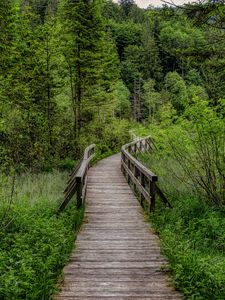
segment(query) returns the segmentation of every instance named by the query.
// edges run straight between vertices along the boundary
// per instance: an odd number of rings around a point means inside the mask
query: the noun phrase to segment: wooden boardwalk
[[[90,169],[88,174],[87,203],[85,221],[76,241],[76,247],[71,257],[69,264],[64,268],[65,278],[61,291],[55,300],[90,299],[96,300],[107,299],[121,300],[122,299],[164,299],[181,299],[180,294],[173,289],[169,283],[168,276],[160,269],[166,261],[160,254],[158,237],[152,233],[148,223],[145,220],[142,209],[125,180],[120,170],[120,155],[115,155],[101,161],[94,167]]]

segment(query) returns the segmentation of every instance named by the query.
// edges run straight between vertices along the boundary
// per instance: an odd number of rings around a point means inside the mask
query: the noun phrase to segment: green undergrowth
[[[157,199],[155,213],[150,215],[150,220],[155,230],[160,235],[162,249],[163,253],[168,257],[169,265],[175,285],[184,295],[186,299],[211,299],[220,300],[225,299],[225,209],[222,207],[217,207],[208,204],[205,200],[197,195],[188,187],[169,172],[172,169],[181,175],[181,171],[175,162],[163,160],[153,154],[145,154],[138,157],[142,162],[159,176],[159,184],[169,199],[173,207],[172,209],[165,208],[160,199]]]
[[[188,198],[178,199],[172,198],[173,209],[165,209],[161,203],[157,202],[155,214],[150,216],[150,219],[153,224],[156,231],[160,235],[162,248],[169,260],[170,267],[175,285],[182,291],[187,299],[225,299],[225,211],[218,211],[194,198]]]
[[[0,299],[20,300],[25,299],[50,299],[57,289],[57,282],[62,273],[62,269],[68,260],[74,244],[75,234],[78,230],[82,222],[83,216],[83,209],[77,210],[73,201],[64,212],[57,216],[56,212],[62,198],[62,194],[67,178],[67,173],[56,172],[36,175],[30,175],[26,178],[20,178],[18,182],[17,191],[12,205],[8,213],[6,226],[2,226],[0,230]],[[3,218],[3,210],[1,210],[0,217]]]

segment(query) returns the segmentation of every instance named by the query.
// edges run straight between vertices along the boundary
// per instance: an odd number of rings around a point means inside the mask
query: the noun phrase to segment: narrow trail
[[[115,155],[101,161],[88,171],[88,183],[87,190],[85,222],[80,232],[76,241],[76,247],[71,257],[69,264],[64,268],[65,278],[61,292],[54,298],[55,300],[90,299],[94,300],[109,299],[119,300],[126,299],[175,299],[182,299],[180,294],[173,289],[169,282],[168,276],[160,269],[166,262],[165,258],[160,254],[159,242],[158,237],[154,235],[145,219],[141,207],[122,174],[120,170],[120,155]]]

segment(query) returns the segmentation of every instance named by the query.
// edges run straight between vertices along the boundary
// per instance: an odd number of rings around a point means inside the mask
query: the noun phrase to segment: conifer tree
[[[133,0],[120,0],[119,3],[121,6],[124,12],[125,16],[128,16],[130,11],[131,11],[131,8],[135,5],[135,1]]]
[[[64,8],[64,17],[66,21],[66,31],[64,47],[63,53],[64,52],[70,76],[72,100],[74,115],[74,129],[77,137],[79,136],[82,125],[82,102],[96,98],[97,92],[101,84],[104,91],[103,86],[106,84],[102,70],[106,70],[104,66],[107,62],[103,57],[105,47],[103,42],[104,32],[104,28],[103,19],[101,13],[101,1],[80,0],[78,1],[68,0]]]

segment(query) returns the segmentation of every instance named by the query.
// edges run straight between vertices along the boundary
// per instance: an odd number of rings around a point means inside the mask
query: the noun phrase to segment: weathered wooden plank
[[[181,299],[180,295],[171,286],[167,274],[162,271],[162,267],[166,264],[165,258],[160,254],[159,239],[152,231],[148,223],[145,222],[145,217],[140,206],[121,173],[120,168],[120,156],[112,156],[100,162],[94,167],[89,170],[88,176],[87,195],[85,221],[76,241],[76,247],[71,256],[69,264],[64,269],[65,277],[60,294],[54,300],[86,299],[99,300],[150,299],[161,300],[172,299],[174,300]]]
[[[128,243],[123,243],[114,240],[109,243],[108,241],[102,242],[104,241],[93,241],[87,242],[89,241],[82,240],[82,241],[77,243],[77,247],[79,244],[79,248],[76,248],[75,251],[79,249],[83,250],[87,249],[94,250],[100,250],[98,249],[105,250],[124,250],[128,251],[131,249],[138,250],[143,249],[147,249],[150,251],[153,249],[157,251],[158,251],[158,242],[148,241],[139,241],[138,246],[136,242],[136,241]]]
[[[84,268],[93,269],[97,269],[101,268],[102,269],[106,269],[110,268],[112,269],[114,268],[119,269],[117,268],[126,269],[140,268],[145,269],[152,268],[156,267],[161,268],[163,265],[161,261],[140,261],[142,262],[136,261],[120,261],[100,262],[102,263],[90,261],[85,261],[81,262],[71,261],[70,263],[70,267],[71,269]]]
[[[147,297],[147,299],[161,299],[165,300],[170,299],[176,300],[175,299],[182,299],[177,296],[177,295],[172,293],[173,292],[168,293],[168,291],[159,290],[155,291],[154,290],[150,291],[101,291],[78,291],[80,292],[68,291],[62,292],[61,296],[66,297],[73,297],[74,293],[76,296],[76,294],[80,296],[81,297],[91,297],[92,300],[95,296],[98,300],[99,298],[100,297],[104,297],[108,300],[108,297],[116,297],[113,299],[118,299],[118,297],[128,297],[128,299],[131,299],[131,297]],[[178,297],[176,298],[174,297],[176,296]]]
[[[71,257],[70,260],[72,262],[97,262],[102,264],[104,262],[115,262],[115,260],[121,262],[146,262],[146,263],[150,260],[152,261],[150,262],[155,262],[166,263],[165,259],[161,257],[154,256],[154,254],[150,252],[149,251],[148,255],[141,255],[137,256],[137,254],[129,255],[125,254],[121,254],[116,256],[109,255],[109,253],[98,255],[100,254],[95,253],[86,255],[86,257],[85,258],[83,254],[77,254]]]
[[[163,287],[161,283],[165,283],[165,280],[160,282],[155,281],[149,282],[151,281],[143,281],[141,286],[139,282],[119,282],[121,281],[113,282],[105,282],[107,281],[99,282],[101,281],[95,282],[91,282],[83,281],[78,283],[78,282],[72,283],[74,282],[67,282],[64,286],[64,291],[85,292],[98,292],[96,291],[105,292],[109,292],[113,291],[118,292],[148,292],[150,293],[155,292],[155,293],[159,292],[164,294],[168,294],[168,292],[167,288]]]
[[[65,281],[67,280],[67,276],[70,275],[70,276],[74,275],[74,279],[75,278],[79,279],[79,275],[84,276],[88,279],[90,275],[91,276],[107,276],[112,276],[115,278],[121,278],[124,276],[128,276],[132,278],[136,278],[136,276],[144,277],[148,277],[148,281],[149,280],[154,277],[161,276],[165,279],[165,275],[162,270],[157,267],[151,268],[144,268],[146,269],[140,268],[131,268],[127,269],[115,268],[111,269],[97,268],[91,269],[93,268],[87,268],[83,269],[79,268],[75,269],[69,265],[65,267],[65,272],[66,276]]]
[[[158,244],[156,243],[152,244],[150,247],[148,243],[146,243],[142,242],[139,247],[135,247],[135,245],[129,245],[118,243],[118,241],[113,241],[113,244],[110,249],[109,243],[102,244],[98,242],[94,241],[94,243],[84,244],[85,241],[82,241],[82,246],[78,248],[81,250],[96,251],[113,250],[111,251],[117,250],[115,251],[123,250],[127,251],[132,250],[137,250],[135,251],[142,250],[148,250],[150,253],[158,250]]]
[[[86,240],[88,239],[89,241],[94,240],[122,240],[120,239],[125,240],[149,240],[147,236],[143,235],[139,236],[141,235],[137,232],[131,231],[124,232],[118,231],[114,233],[110,233],[109,229],[108,231],[103,233],[98,230],[98,232],[94,231],[90,232],[86,232],[82,234],[83,235],[78,238],[79,242],[82,238],[82,240]],[[155,240],[155,238],[151,238],[151,240]]]
[[[103,207],[102,211],[101,208],[97,207],[96,209],[96,207],[92,208],[94,207],[90,207],[87,209],[87,213],[93,213],[97,214],[104,213],[121,213],[121,212],[125,214],[129,214],[130,208],[129,206],[129,208],[121,207],[115,207],[107,208]]]
[[[67,283],[74,282],[72,283],[87,282],[94,282],[92,283],[99,282],[111,282],[109,283],[118,282],[126,282],[124,283],[130,282],[134,283],[138,282],[139,285],[141,280],[141,282],[149,282],[149,276],[150,276],[154,275],[152,273],[147,275],[139,274],[134,275],[136,276],[131,276],[124,274],[117,274],[117,276],[114,275],[116,274],[105,274],[99,275],[94,273],[88,273],[84,274],[76,272],[75,276],[76,274],[76,278],[74,275],[74,273],[66,275],[66,281]],[[165,283],[165,276],[161,274],[157,275],[155,272],[154,276],[154,280],[158,283]]]
[[[86,208],[86,212],[88,212],[90,208],[91,209],[96,209],[101,210],[101,207],[103,211],[106,210],[113,211],[111,210],[116,210],[125,209],[130,210],[131,207],[139,209],[139,207],[138,203],[130,203],[124,204],[121,202],[114,202],[114,201],[110,203],[106,204],[104,201],[96,200],[96,202],[93,201],[93,202],[88,201],[88,207]]]
[[[59,296],[54,299],[59,300],[63,300],[61,299],[70,300],[107,300],[148,300],[154,299],[157,300],[177,300],[181,298],[179,296],[171,295],[155,296],[154,294],[152,298],[151,295],[148,294],[147,296],[125,296],[127,295],[119,296],[118,295],[112,296],[106,296],[98,295],[97,297],[92,295],[90,296],[72,296],[74,297],[66,296]]]

